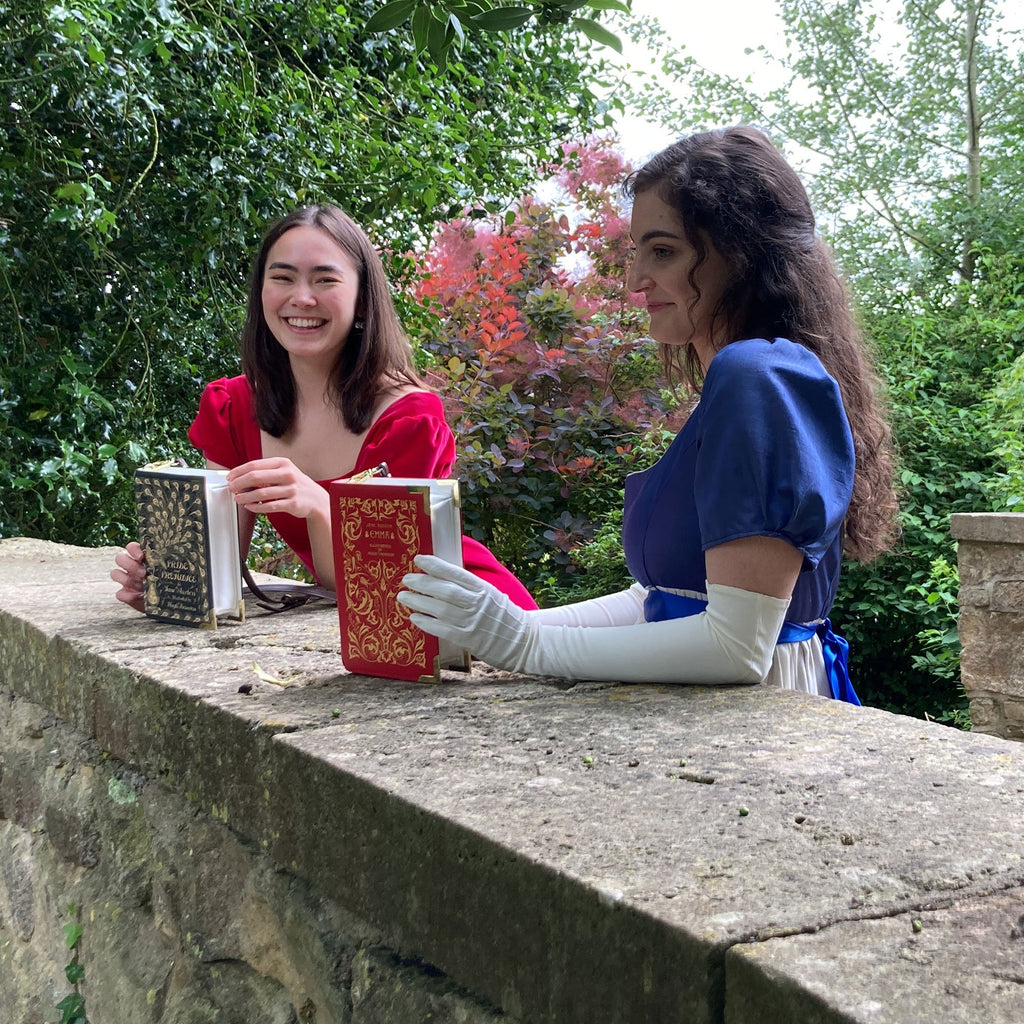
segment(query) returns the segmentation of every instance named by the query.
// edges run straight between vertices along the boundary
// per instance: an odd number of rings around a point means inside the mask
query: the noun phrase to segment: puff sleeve
[[[223,467],[232,468],[257,456],[249,454],[244,422],[247,415],[251,420],[251,406],[248,389],[244,377],[236,378],[223,378],[210,382],[203,391],[196,416],[188,432],[189,441],[201,451],[207,460]],[[236,383],[240,381],[245,386],[241,389]]]
[[[702,412],[696,472],[696,507],[703,550],[729,541],[753,535],[776,536],[787,541],[804,554],[804,570],[815,567],[840,530],[851,496],[855,463],[852,436],[837,385],[810,350],[780,338],[774,341],[756,340],[725,346],[710,363],[701,399]]]

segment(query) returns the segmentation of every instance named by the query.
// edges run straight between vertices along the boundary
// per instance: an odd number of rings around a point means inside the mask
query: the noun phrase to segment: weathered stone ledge
[[[953,539],[985,542],[1024,545],[1024,513],[987,513],[955,513],[950,516],[950,532]]]
[[[294,895],[365,938],[345,978],[299,979],[282,966],[298,959],[283,928],[277,952],[248,959],[290,999],[293,1022],[413,1021],[424,1017],[371,1014],[360,1000],[375,950],[387,950],[396,972],[423,966],[411,984],[446,984],[463,1002],[435,1000],[432,1019],[457,1021],[600,1022],[972,1024],[1018,1024],[1024,1017],[1024,753],[1020,744],[811,697],[762,689],[570,684],[477,671],[428,686],[350,676],[340,667],[334,609],[261,614],[208,633],[157,624],[114,603],[108,573],[114,552],[0,540],[0,689],[6,691],[15,753],[38,741],[17,708],[43,708],[117,768],[111,777],[160,790],[160,807],[178,809],[178,832],[220,830],[238,837],[268,879],[293,879]],[[39,842],[45,807],[14,806],[18,771],[0,747],[0,827],[21,850]],[[21,939],[10,906],[17,875],[0,887],[0,1008],[26,1004],[4,979],[3,957],[15,964]],[[98,933],[91,977],[115,974],[128,951],[107,948]],[[142,1010],[121,1016],[93,1002],[93,1024],[170,1021]],[[135,901],[158,932],[166,912],[142,893]],[[165,954],[176,964],[204,954],[195,941]],[[190,927],[203,932],[200,899]],[[81,862],[70,886],[95,867]]]

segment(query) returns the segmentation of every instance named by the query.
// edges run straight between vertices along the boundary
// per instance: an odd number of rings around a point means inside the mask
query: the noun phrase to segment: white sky
[[[741,78],[751,75],[756,87],[767,89],[779,83],[759,55],[743,52],[763,44],[770,53],[783,54],[782,27],[774,0],[713,0],[705,4],[698,0],[632,0],[633,14],[653,16],[659,20],[671,41],[702,65],[715,72]],[[680,133],[669,132],[633,118],[621,118],[618,124],[624,155],[635,164],[674,141]],[[1002,14],[1001,33],[1024,30],[1024,4],[1017,0],[995,0],[994,7]],[[620,33],[624,47],[623,58],[638,68],[651,67],[651,57],[645,52],[640,52]],[[616,58],[614,51],[608,51],[609,57]],[[1017,46],[1022,45],[1022,38],[1018,37]]]
[[[741,77],[751,74],[756,77],[763,58],[743,52],[763,44],[771,51],[781,51],[781,23],[771,0],[715,0],[711,3],[699,3],[695,0],[632,0],[633,14],[657,17],[671,41],[702,65],[715,72]],[[619,120],[618,127],[625,156],[636,163],[675,140],[677,135],[633,118]],[[638,68],[650,67],[650,57],[621,36],[624,44],[623,58]]]

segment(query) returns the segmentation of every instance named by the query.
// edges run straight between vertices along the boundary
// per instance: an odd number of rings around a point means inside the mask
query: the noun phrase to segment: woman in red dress
[[[204,455],[208,467],[228,470],[227,481],[239,508],[241,535],[249,538],[256,515],[263,514],[322,586],[335,587],[328,483],[386,462],[393,476],[449,477],[455,462],[455,442],[438,396],[426,388],[414,369],[410,347],[398,321],[381,261],[365,233],[336,206],[301,207],[271,226],[255,261],[242,340],[242,376],[215,380],[206,387],[188,437]],[[463,538],[465,568],[498,587],[522,608],[537,608],[525,586],[478,541]],[[117,557],[111,577],[121,585],[116,598],[141,610],[145,568],[140,547],[132,541]]]

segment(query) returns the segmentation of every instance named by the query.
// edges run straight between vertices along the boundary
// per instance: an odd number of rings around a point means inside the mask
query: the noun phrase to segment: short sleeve
[[[372,425],[362,445],[353,473],[361,472],[386,461],[392,476],[436,478],[447,478],[451,474],[455,461],[455,438],[445,418],[442,400],[433,392],[411,392],[394,401]]]
[[[248,460],[242,421],[244,416],[251,416],[248,388],[244,378],[222,378],[208,383],[202,394],[197,414],[188,432],[189,441],[202,452],[208,461],[227,468],[232,468]],[[240,381],[244,386],[244,391],[236,383]]]
[[[696,472],[696,505],[703,550],[747,536],[776,536],[789,542],[805,556],[804,570],[814,567],[838,535],[851,498],[855,464],[852,437],[837,384],[808,349],[783,339],[772,341],[759,339],[726,345],[712,360],[703,388]]]

